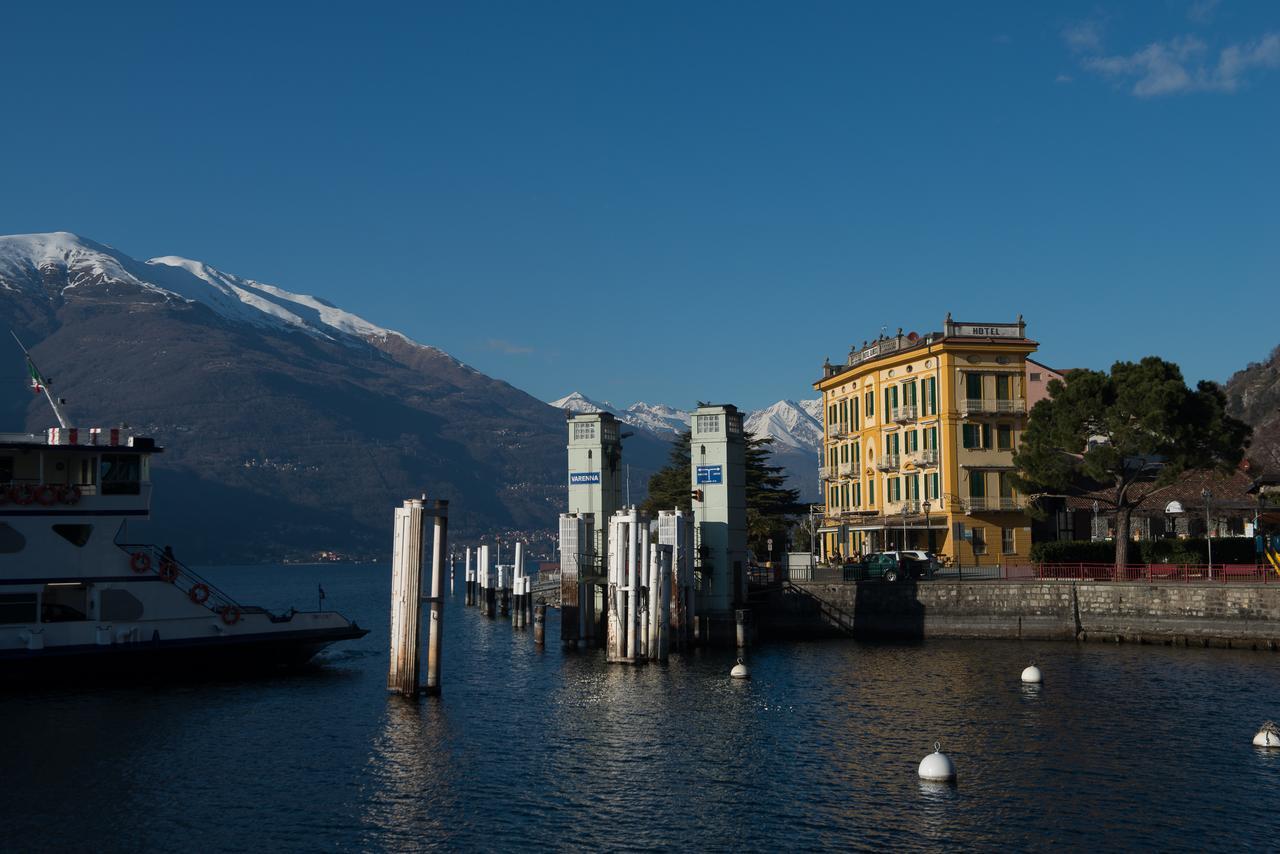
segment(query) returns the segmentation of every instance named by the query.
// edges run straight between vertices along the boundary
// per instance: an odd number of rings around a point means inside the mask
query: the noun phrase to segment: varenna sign
[[[569,475],[569,482],[571,485],[586,484],[600,484],[600,472],[581,472],[575,473],[571,472]]]

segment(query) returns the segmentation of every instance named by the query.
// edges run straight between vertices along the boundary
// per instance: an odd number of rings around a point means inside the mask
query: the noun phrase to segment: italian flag
[[[28,358],[28,366],[30,375],[31,387],[33,393],[38,394],[44,391],[44,383],[33,363]]]

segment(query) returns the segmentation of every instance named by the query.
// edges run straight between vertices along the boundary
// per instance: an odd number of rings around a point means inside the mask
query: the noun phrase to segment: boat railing
[[[161,547],[148,543],[117,543],[118,547],[128,556],[130,568],[139,575],[152,575],[173,584],[186,593],[193,603],[201,605],[216,614],[226,616],[232,608],[239,615],[251,613],[269,613],[262,607],[242,605]]]

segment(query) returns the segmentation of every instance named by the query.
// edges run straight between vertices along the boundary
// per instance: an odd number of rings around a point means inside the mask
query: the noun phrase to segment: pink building
[[[1027,358],[1025,362],[1026,380],[1026,399],[1028,412],[1038,401],[1049,397],[1048,384],[1053,379],[1064,380],[1065,371],[1058,371],[1031,359]]]

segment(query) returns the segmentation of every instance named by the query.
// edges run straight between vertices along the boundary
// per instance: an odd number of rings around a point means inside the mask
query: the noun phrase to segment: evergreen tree
[[[1225,414],[1226,396],[1214,382],[1201,381],[1193,391],[1187,387],[1177,365],[1152,356],[1138,363],[1116,362],[1108,373],[1088,370],[1071,370],[1064,381],[1054,380],[1048,386],[1050,397],[1035,404],[1015,457],[1018,487],[1028,492],[1094,496],[1115,514],[1116,567],[1126,563],[1132,512],[1148,502],[1157,503],[1162,492],[1188,470],[1216,469],[1230,472],[1241,461],[1250,433],[1249,426]]]
[[[804,510],[798,503],[799,491],[786,487],[783,467],[770,465],[772,438],[747,438],[745,453],[745,467],[748,541],[755,554],[764,555],[767,549],[767,539],[775,538],[775,553],[784,547],[791,516]],[[691,513],[691,431],[685,430],[673,443],[668,464],[651,477],[649,483],[649,496],[640,509],[655,517],[658,511],[680,508]]]
[[[670,510],[678,508],[688,512],[692,510],[690,479],[691,453],[691,430],[684,430],[673,443],[668,464],[651,476],[648,486],[648,497],[641,506],[641,510],[652,517],[656,517],[659,510]]]

